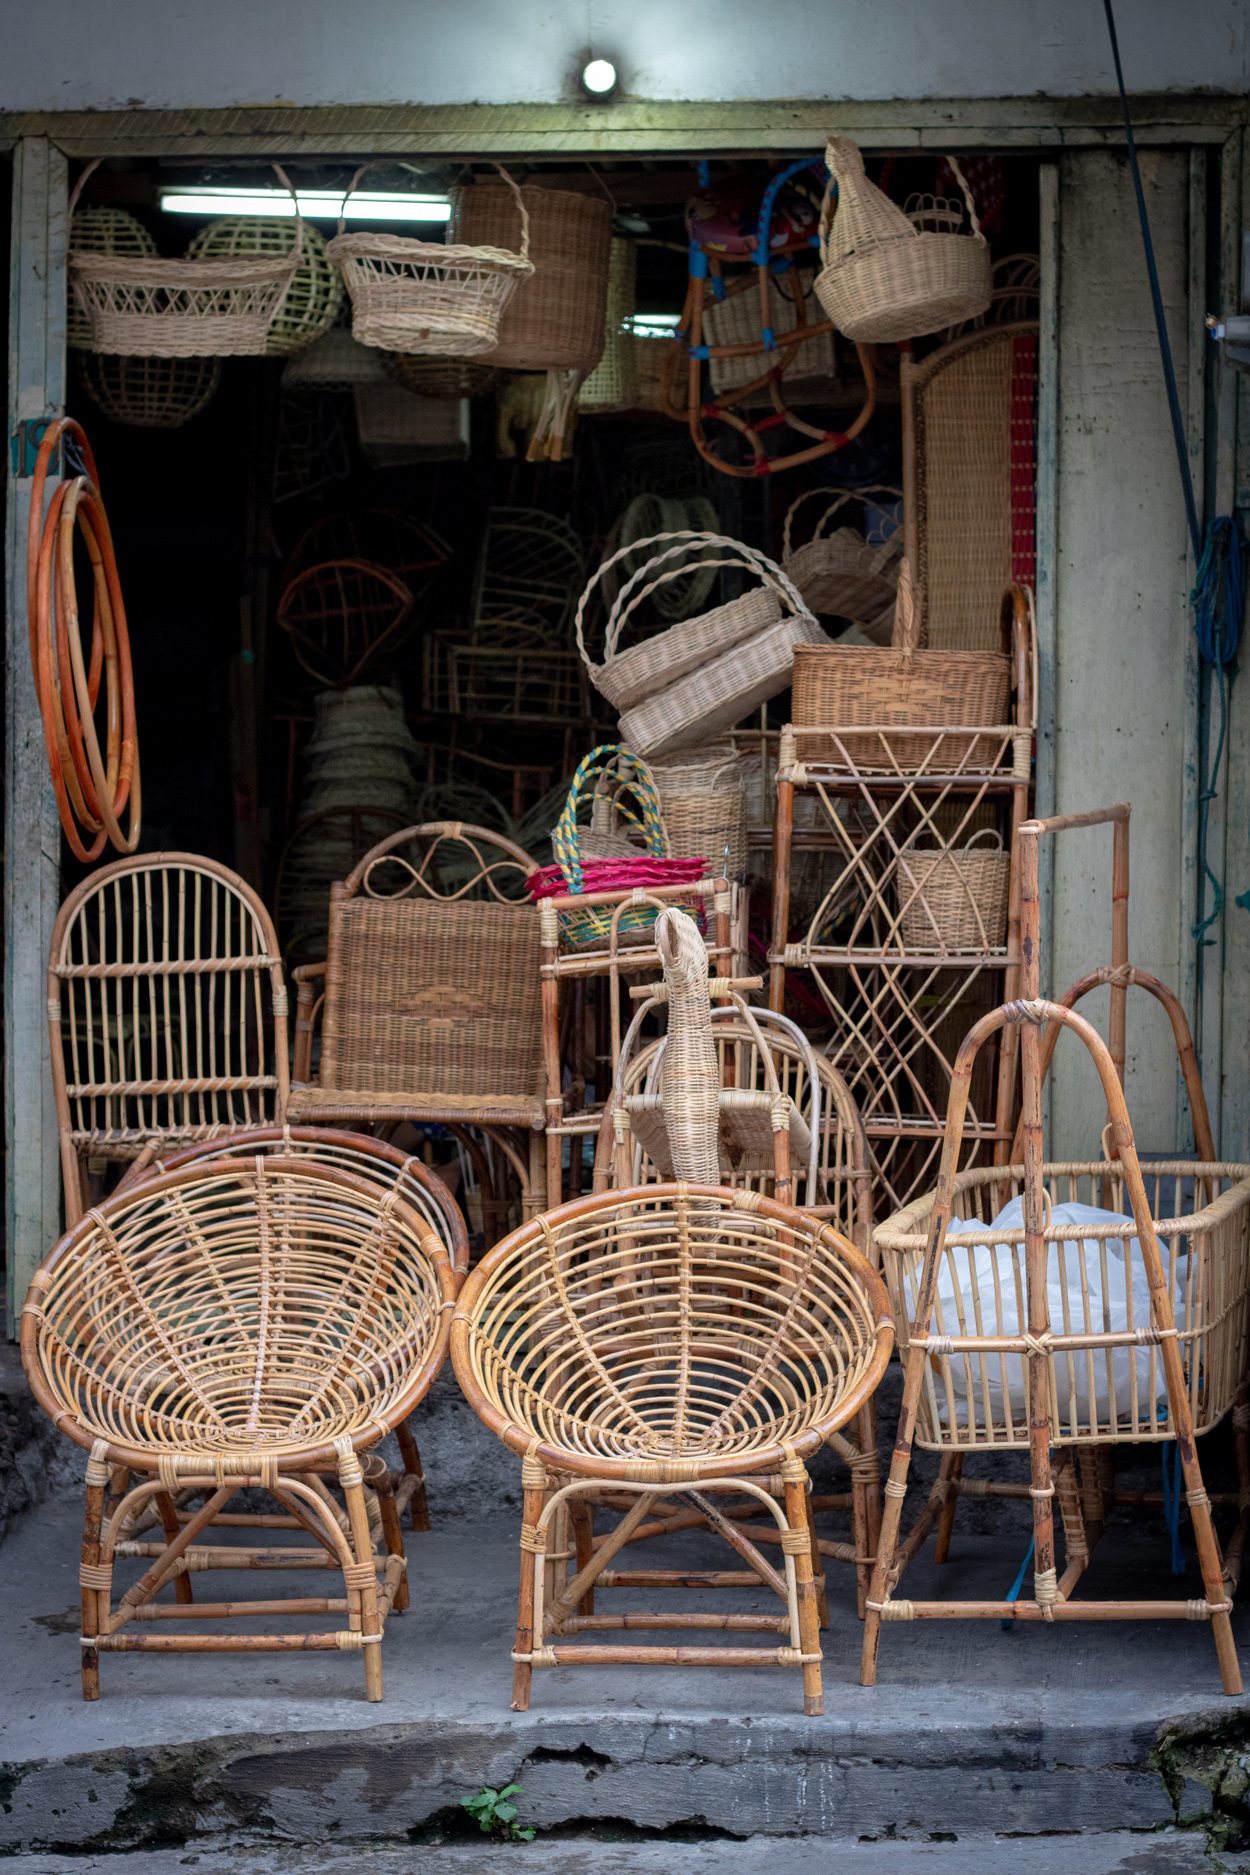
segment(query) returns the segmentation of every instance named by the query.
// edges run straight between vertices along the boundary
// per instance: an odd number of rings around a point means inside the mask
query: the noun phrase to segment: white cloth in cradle
[[[1123,1226],[1124,1240],[1087,1238],[1047,1244],[1047,1293],[1051,1333],[1117,1332],[1151,1326],[1149,1287],[1132,1217],[1070,1201],[1054,1205],[1049,1221],[1054,1225]],[[951,1245],[940,1266],[933,1334],[1018,1336],[1027,1326],[1023,1244]],[[1055,1353],[1059,1422],[1069,1430],[1090,1425],[1091,1381],[1097,1422],[1109,1424],[1109,1393],[1114,1385],[1116,1416],[1132,1413],[1132,1373],[1136,1367],[1138,1413],[1167,1397],[1160,1347],[1152,1346]],[[1002,1424],[1004,1373],[1009,1405],[1017,1421],[1027,1406],[1027,1354],[948,1355],[955,1423],[966,1424],[969,1383],[981,1418],[987,1409]],[[998,1214],[985,1233],[1023,1227],[1023,1200],[1017,1196]],[[1187,1257],[1179,1257],[1172,1295],[1184,1295]],[[952,1217],[950,1230],[963,1233],[972,1227]],[[945,1390],[934,1374],[941,1400]]]

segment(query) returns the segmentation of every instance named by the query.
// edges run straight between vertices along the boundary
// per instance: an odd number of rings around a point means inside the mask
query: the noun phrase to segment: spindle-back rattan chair
[[[499,833],[466,823],[434,822],[401,830],[372,848],[344,881],[331,887],[327,960],[295,969],[298,994],[293,1081],[287,1117],[313,1125],[352,1123],[394,1128],[403,1121],[441,1123],[464,1139],[468,1128],[487,1134],[518,1176],[525,1216],[541,1210],[545,1196],[542,1132],[545,1119],[538,910],[521,896],[525,878],[536,869],[531,857]],[[496,1240],[508,1202],[492,1188],[488,1161],[477,1147],[474,1158],[483,1184],[483,1216],[488,1242]],[[317,1011],[322,1011],[319,1079],[312,1079],[312,1042]]]
[[[68,895],[55,922],[48,965],[48,1007],[67,1225],[77,1224],[85,1209],[89,1160],[133,1160],[152,1143],[167,1149],[240,1128],[284,1120],[288,1089],[287,1000],[277,941],[269,914],[255,892],[230,869],[202,856],[174,852],[137,855],[97,869]]]
[[[208,1141],[170,1155],[156,1165],[142,1157],[131,1165],[118,1186],[119,1193],[144,1180],[210,1159],[253,1158],[258,1154],[300,1157],[310,1156],[377,1184],[384,1193],[396,1186],[405,1203],[439,1236],[448,1254],[458,1290],[469,1268],[469,1242],[464,1219],[447,1185],[415,1157],[368,1135],[323,1128],[289,1127],[258,1128]],[[401,1517],[407,1507],[414,1532],[430,1529],[426,1480],[413,1427],[407,1419],[398,1422],[395,1431],[402,1459],[402,1471],[392,1475],[396,1511]],[[154,1508],[148,1512],[148,1522],[157,1520]],[[126,1534],[138,1534],[136,1524]]]
[[[821,1570],[808,1504],[805,1461],[870,1399],[889,1358],[894,1333],[885,1288],[864,1257],[828,1226],[752,1192],[680,1183],[591,1195],[526,1223],[480,1261],[463,1288],[452,1322],[452,1357],[462,1389],[481,1420],[521,1457],[524,1499],[513,1708],[528,1708],[532,1667],[623,1664],[802,1667],[805,1713],[823,1711],[820,1668]],[[595,1614],[593,1587],[688,1587],[689,1570],[608,1571],[624,1544],[652,1534],[667,1497],[690,1499],[688,1523],[705,1524],[726,1539],[747,1568],[697,1579],[721,1587],[771,1587],[786,1610],[776,1615],[672,1614],[639,1616]],[[570,1643],[570,1636],[638,1627],[774,1633],[778,1645],[650,1647]],[[623,1496],[633,1502],[616,1529],[596,1540],[592,1508]],[[783,1572],[766,1560],[760,1542],[781,1546]],[[742,1525],[742,1509],[763,1521]]]
[[[443,1242],[399,1193],[311,1157],[204,1160],[137,1185],[85,1216],[57,1245],[32,1279],[22,1318],[22,1360],[35,1397],[59,1429],[90,1451],[81,1571],[83,1693],[98,1698],[101,1652],[192,1652],[363,1651],[367,1698],[382,1698],[380,1647],[386,1616],[400,1600],[407,1565],[387,1470],[367,1453],[422,1399],[445,1358],[456,1284]],[[342,1571],[344,1596],[194,1603],[191,1575],[208,1569],[328,1568]],[[311,1550],[198,1544],[238,1490],[261,1487],[311,1535]],[[160,1623],[204,1619],[345,1614],[347,1626],[335,1632],[169,1633]],[[159,1508],[164,1542],[127,1542],[120,1534],[150,1499]],[[115,1564],[135,1556],[152,1560],[113,1605]],[[365,1479],[379,1503],[379,1550],[371,1533]],[[176,1508],[179,1493],[204,1499],[194,1514]],[[324,1481],[336,1477],[346,1500],[341,1510]],[[175,1600],[157,1600],[171,1582]]]

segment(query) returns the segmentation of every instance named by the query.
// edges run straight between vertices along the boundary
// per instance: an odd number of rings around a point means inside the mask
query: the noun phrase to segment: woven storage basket
[[[737,750],[729,742],[675,751],[652,767],[670,853],[675,858],[702,857],[717,872],[734,881],[744,876],[747,859],[747,806],[745,776]]]
[[[781,616],[786,577],[761,554],[719,534],[680,529],[624,546],[601,565],[580,597],[575,622],[578,645],[595,688],[618,709],[634,708],[682,677],[775,624]],[[697,564],[700,572],[723,567],[740,568],[758,577],[761,585],[700,617],[683,620],[621,653],[616,650],[622,633],[640,603],[676,581],[690,582],[692,564]],[[614,598],[605,627],[605,662],[597,667],[588,654],[583,633],[584,612],[598,583],[627,559],[634,570]],[[791,586],[796,609],[802,611],[802,604]]]
[[[84,351],[78,355],[78,377],[88,395],[111,420],[134,427],[168,430],[180,428],[206,408],[218,390],[223,372],[220,358],[157,358],[120,356]]]
[[[488,362],[480,363],[471,360],[412,354],[373,352],[373,356],[380,357],[387,373],[404,388],[424,398],[450,400],[471,399],[492,394],[503,382],[505,374]]]
[[[362,383],[380,383],[385,381],[384,355],[373,348],[360,344],[345,327],[333,326],[312,344],[289,357],[282,371],[282,390],[301,386],[318,387],[328,391],[349,390]]]
[[[518,194],[528,218],[532,276],[519,285],[499,323],[498,344],[492,353],[492,364],[515,370],[566,369],[591,373],[604,352],[611,238],[612,207],[605,198],[527,185]],[[452,191],[452,238],[469,243],[501,245],[516,238],[519,206],[507,188],[495,183],[479,183]]]
[[[897,559],[902,543],[901,530],[882,546],[874,548],[854,529],[846,525],[831,533],[826,532],[841,506],[870,494],[883,493],[898,498],[899,490],[878,485],[868,488],[851,490],[834,497],[818,521],[811,539],[795,549],[791,544],[792,527],[799,508],[822,490],[807,490],[792,503],[785,517],[782,566],[813,613],[844,617],[859,623],[872,623],[895,604],[898,574]]]
[[[669,417],[664,394],[665,380],[675,343],[669,337],[635,331],[632,336],[637,384],[637,409]],[[688,380],[686,372],[679,372],[675,386],[680,408],[684,406],[688,393]]]
[[[771,355],[760,354],[710,359],[709,370],[712,392],[716,398],[741,388],[757,380],[772,364],[783,363],[785,368],[781,389],[791,403],[803,396],[813,397],[830,390],[835,371],[834,335],[827,331],[812,339],[779,349]],[[703,342],[713,347],[753,343],[761,340],[760,301],[755,270],[732,285],[723,301],[708,297],[703,309],[702,328]],[[770,272],[768,286],[771,328],[776,333],[790,332],[796,324],[794,303]],[[806,309],[806,324],[820,323],[813,309]],[[794,270],[785,277],[790,282],[796,277]]]
[[[893,644],[889,649],[858,645],[799,646],[794,655],[792,722],[797,726],[855,726],[932,725],[936,728],[1006,725],[1010,692],[1010,658],[1004,653],[917,649],[919,610],[915,604],[909,564],[901,561]],[[933,746],[933,734],[891,736],[890,748],[896,760],[904,764],[923,761]],[[868,767],[885,760],[876,735],[840,737],[846,759]],[[833,740],[803,740],[807,760],[844,760]],[[942,760],[963,760],[977,737],[947,737]]]
[[[353,395],[361,451],[372,468],[384,468],[428,461],[467,460],[470,453],[469,401],[426,398],[386,380],[378,384],[356,385]]]
[[[638,380],[635,344],[629,326],[635,311],[636,287],[636,244],[614,235],[611,239],[604,335],[603,355],[578,391],[578,407],[582,412],[599,414],[636,408],[638,400]]]
[[[963,848],[932,853],[907,849],[898,860],[896,887],[900,908],[898,927],[900,940],[908,951],[997,949],[1005,943],[1010,883],[1010,854],[1002,850],[1001,836],[993,829],[981,829]],[[980,848],[975,844],[989,834],[998,843],[996,848]]]
[[[921,229],[868,179],[859,147],[847,138],[833,138],[825,154],[831,174],[821,218],[821,269],[814,288],[828,316],[849,340],[870,343],[891,342],[939,331],[987,311],[992,294],[990,253],[970,193],[954,158],[946,158],[962,189],[971,224],[972,234]]]
[[[157,258],[158,253],[156,243],[148,231],[135,216],[122,209],[94,205],[77,211],[72,218],[69,247],[72,252],[124,255],[135,257]],[[91,324],[79,305],[71,287],[67,297],[66,343],[70,349],[90,351],[93,345]]]
[[[510,239],[520,232],[520,251],[502,245],[423,242],[391,234],[361,232],[345,233],[343,220],[326,252],[341,269],[353,305],[353,336],[362,343],[405,354],[463,357],[496,351],[502,315],[519,282],[532,273],[529,220],[520,192],[502,170],[506,186],[498,191],[511,204]],[[347,193],[353,191],[369,164],[358,170]]]
[[[312,344],[332,327],[343,295],[342,277],[327,257],[326,242],[316,229],[305,224],[302,229],[301,253],[298,269],[270,327],[265,350],[269,356],[285,356]],[[235,216],[216,220],[196,234],[187,250],[189,259],[258,256],[288,258],[295,243],[294,229],[290,218]]]

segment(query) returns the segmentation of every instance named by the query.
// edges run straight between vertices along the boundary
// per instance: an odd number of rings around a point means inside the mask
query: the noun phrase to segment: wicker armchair
[[[21,1357],[35,1397],[59,1428],[89,1451],[81,1570],[83,1697],[98,1698],[102,1652],[363,1651],[367,1698],[382,1698],[380,1647],[386,1616],[399,1601],[407,1566],[388,1472],[368,1451],[423,1398],[445,1357],[456,1284],[443,1243],[401,1195],[311,1157],[207,1160],[138,1184],[85,1217],[61,1240],[32,1279],[22,1318]],[[191,1575],[211,1569],[325,1568],[341,1573],[344,1593],[288,1600],[194,1602]],[[310,1535],[310,1549],[203,1545],[198,1541],[238,1491],[258,1486]],[[276,1617],[280,1631],[264,1634],[167,1632],[161,1623],[196,1616],[219,1624],[245,1617]],[[163,1542],[131,1542],[121,1534],[151,1500],[161,1515]],[[314,1614],[346,1616],[337,1631],[290,1631],[289,1618]],[[115,1563],[136,1557],[148,1564],[113,1604]],[[365,1484],[377,1496],[379,1534],[372,1535]],[[174,1498],[203,1499],[200,1510],[179,1509]],[[325,1479],[342,1487],[342,1509]],[[172,1583],[175,1600],[157,1599]]]
[[[541,1211],[545,1198],[542,1143],[544,1116],[538,909],[516,896],[535,863],[519,847],[487,828],[438,821],[402,830],[371,848],[344,883],[331,887],[328,959],[295,969],[298,1003],[289,1120],[319,1126],[345,1122],[392,1128],[404,1121],[442,1123],[469,1145],[482,1183],[483,1218],[488,1244],[506,1227],[507,1198],[494,1188],[489,1161],[468,1129],[486,1134],[518,1175],[525,1216]],[[312,1078],[312,1034],[321,1011],[319,1079]]]
[[[230,869],[195,854],[159,853],[128,858],[95,871],[66,898],[54,926],[47,972],[51,1062],[59,1127],[67,1225],[78,1223],[88,1200],[88,1160],[134,1160],[149,1147],[174,1148],[227,1131],[284,1120],[288,1086],[287,1001],[277,941],[268,912],[252,889]]]
[[[800,1667],[807,1714],[822,1712],[819,1571],[804,1462],[870,1399],[888,1360],[894,1335],[885,1287],[862,1255],[826,1225],[754,1193],[682,1183],[591,1196],[529,1221],[488,1254],[468,1277],[452,1321],[452,1357],[462,1389],[483,1422],[521,1458],[524,1499],[513,1708],[528,1708],[533,1667],[632,1664]],[[693,1579],[723,1588],[769,1586],[783,1604],[778,1614],[599,1614],[594,1611],[594,1587],[679,1588],[693,1583],[689,1570],[617,1570],[615,1560],[626,1543],[657,1534],[657,1522],[673,1527],[707,1526],[727,1540],[746,1568]],[[682,1640],[730,1629],[731,1646],[596,1644],[604,1630],[677,1629]],[[596,1539],[593,1506],[629,1507],[615,1529]],[[774,1635],[772,1646],[737,1645],[750,1632]],[[674,1524],[666,1498],[690,1500]],[[780,1571],[762,1552],[771,1543],[782,1550]]]

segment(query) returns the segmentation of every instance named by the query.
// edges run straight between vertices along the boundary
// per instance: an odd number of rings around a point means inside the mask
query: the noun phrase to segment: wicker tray
[[[907,951],[998,949],[1005,943],[1010,885],[1010,854],[1002,850],[1001,835],[988,827],[977,832],[963,849],[934,852],[907,850],[899,857],[896,884],[900,908],[898,924],[900,940]],[[974,843],[988,833],[997,843],[997,849],[978,849]]]

